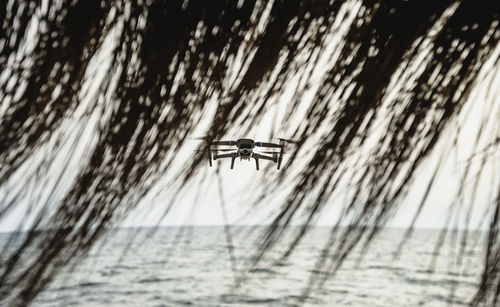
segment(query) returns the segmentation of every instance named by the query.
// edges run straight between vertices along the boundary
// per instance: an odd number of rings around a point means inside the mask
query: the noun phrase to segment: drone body
[[[222,141],[212,140],[207,137],[202,138],[205,142],[206,148],[202,151],[209,154],[209,165],[212,166],[212,159],[215,160],[226,158],[231,158],[231,169],[233,169],[235,159],[239,157],[242,160],[249,160],[253,158],[256,164],[256,169],[259,170],[259,160],[262,159],[272,161],[277,164],[277,169],[280,169],[281,164],[286,142],[294,143],[296,142],[284,139],[279,139],[279,143],[260,142],[256,142],[252,139],[242,138],[235,141]],[[259,152],[254,151],[256,147],[269,148],[276,148],[280,150],[275,152],[271,151]],[[212,148],[212,146],[237,146],[233,149],[227,148]],[[227,153],[218,153],[220,152],[229,152]]]

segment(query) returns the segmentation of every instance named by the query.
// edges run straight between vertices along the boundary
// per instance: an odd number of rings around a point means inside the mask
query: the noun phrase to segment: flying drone
[[[231,169],[234,169],[234,162],[236,158],[240,158],[240,160],[249,160],[253,158],[256,164],[256,169],[259,170],[259,161],[260,159],[272,161],[277,164],[277,169],[280,169],[282,159],[287,143],[298,143],[296,141],[279,138],[279,143],[261,142],[255,142],[253,139],[243,138],[234,141],[230,140],[228,141],[212,140],[207,137],[198,138],[205,141],[205,149],[199,150],[205,153],[208,153],[209,165],[212,166],[212,160],[224,159],[225,158],[231,159]],[[255,147],[268,148],[275,148],[280,150],[278,151],[269,151],[255,152]],[[236,146],[236,148],[214,148],[211,146]],[[220,152],[228,152],[226,153],[218,153]]]

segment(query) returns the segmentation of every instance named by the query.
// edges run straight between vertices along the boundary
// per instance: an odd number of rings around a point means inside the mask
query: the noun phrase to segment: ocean
[[[275,263],[289,244],[286,235],[264,259],[255,266],[251,265],[258,250],[258,239],[265,227],[230,227],[232,244],[228,244],[228,237],[223,227],[202,227],[178,227],[123,229],[114,231],[96,246],[84,260],[70,270],[63,271],[34,302],[34,306],[216,306],[465,306],[475,293],[482,270],[484,233],[472,232],[464,249],[460,248],[458,232],[452,232],[451,237],[442,244],[437,255],[436,248],[440,232],[436,230],[417,230],[404,246],[398,258],[394,256],[405,230],[399,229],[385,229],[372,243],[361,259],[361,249],[355,249],[338,270],[334,277],[327,280],[323,287],[316,289],[308,296],[304,295],[310,278],[322,278],[327,274],[314,266],[329,234],[329,228],[315,227],[285,262]]]

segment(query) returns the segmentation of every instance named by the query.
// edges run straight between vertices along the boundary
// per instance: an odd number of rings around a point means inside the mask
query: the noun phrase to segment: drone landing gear
[[[232,156],[231,161],[231,165],[230,169],[233,169],[234,165],[234,162],[236,158],[235,156]]]
[[[285,147],[285,141],[284,139],[280,139],[279,146],[280,144],[280,150],[279,155],[277,161],[277,169],[279,170],[281,165],[284,151]]]
[[[253,156],[254,160],[255,158],[256,165],[256,169],[258,172],[259,168],[259,157],[257,156]]]
[[[272,157],[264,155],[263,155],[256,153],[255,153],[251,156],[255,159],[256,163],[256,169],[259,170],[259,160],[262,159],[271,161],[276,162],[277,162],[277,155],[275,154],[274,153]]]

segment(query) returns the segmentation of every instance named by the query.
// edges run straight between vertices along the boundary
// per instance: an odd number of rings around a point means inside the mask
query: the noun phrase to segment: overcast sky
[[[395,227],[407,227],[411,221],[425,189],[429,172],[433,171],[444,152],[440,174],[434,185],[426,206],[417,222],[417,227],[430,228],[441,228],[450,214],[449,207],[454,198],[468,159],[472,155],[476,140],[478,149],[484,148],[497,137],[500,105],[500,75],[498,66],[492,66],[500,53],[498,45],[489,62],[483,67],[474,90],[454,125],[450,126],[432,154],[421,167],[411,188],[399,211],[388,225]],[[264,172],[255,170],[255,161],[236,161],[234,170],[229,170],[229,160],[214,161],[214,167],[208,168],[208,162],[202,172],[207,176],[198,178],[193,181],[201,185],[201,197],[197,198],[197,187],[194,183],[176,201],[161,225],[219,225],[223,223],[216,167],[219,165],[224,199],[227,205],[229,224],[264,224],[272,219],[287,193],[286,189],[274,192],[275,197],[258,204],[258,208],[251,208],[252,197],[262,184]],[[100,119],[100,112],[104,110],[104,119],[108,111],[105,106],[97,107],[87,121],[77,123],[74,119],[83,114],[95,99],[94,93],[100,83],[101,73],[107,69],[106,56],[111,48],[107,46],[97,55],[88,72],[89,80],[82,91],[82,101],[74,117],[66,120],[56,132],[55,136],[63,136],[67,143],[53,158],[53,167],[46,171],[54,174],[53,180],[38,182],[36,176],[27,181],[31,186],[29,195],[18,202],[23,203],[0,222],[0,231],[12,231],[20,225],[26,230],[30,219],[24,218],[28,208],[32,210],[32,219],[61,175],[66,185],[57,186],[57,192],[61,197],[74,179],[80,166],[89,156],[89,150],[95,142],[95,128]],[[486,228],[488,224],[484,218],[492,197],[489,193],[491,188],[499,185],[500,156],[497,151],[488,162],[478,184],[477,194],[472,193],[473,182],[467,182],[463,210],[459,211],[459,224],[452,224],[463,228],[468,204],[474,204],[470,227]],[[154,226],[168,205],[167,200],[171,192],[166,185],[168,175],[154,187],[151,193],[121,226]],[[290,90],[266,114],[261,122],[247,135],[229,132],[227,138],[252,138],[258,141],[269,141],[270,134],[287,138],[293,126],[287,132],[277,129],[294,89],[291,83]],[[30,175],[30,161],[34,163],[44,157],[51,157],[54,141],[40,147],[39,152],[20,168],[10,181],[0,189],[0,196],[7,196],[9,189],[19,188],[19,179]],[[334,61],[341,35],[350,26],[347,21],[354,16],[344,19],[344,24],[334,25],[339,28],[331,38],[330,45],[316,67],[312,67],[319,83],[326,61]],[[344,204],[341,187],[338,194],[332,196],[325,211],[317,221],[317,225],[332,225]],[[173,168],[182,168],[200,142],[190,140],[181,150]],[[321,127],[317,136],[308,140],[305,150],[318,146],[319,136],[329,127]],[[314,84],[299,108],[307,108],[315,90]],[[482,156],[473,156],[470,172],[476,171]],[[208,122],[201,122],[198,130],[192,137],[202,135]],[[452,146],[457,126],[461,127],[456,148]],[[384,119],[382,114],[379,119],[381,132],[374,130],[372,134],[383,133]],[[69,159],[68,168],[61,174],[59,168]],[[478,130],[484,124],[484,131],[481,138],[477,140]],[[300,170],[300,160],[290,167]],[[393,80],[392,89],[397,88],[398,80]],[[261,161],[261,169],[271,161]],[[297,117],[296,124],[300,124],[301,118]],[[293,183],[293,170],[289,180]],[[386,95],[391,96],[391,87]],[[425,63],[425,56],[419,60]],[[413,63],[417,67],[422,63]],[[274,168],[272,172],[280,172]],[[211,105],[216,106],[215,100]]]
[[[487,148],[489,142],[494,139],[498,129],[498,124],[490,114],[495,111],[500,119],[500,75],[498,67],[492,69],[492,60],[484,68],[478,79],[478,83],[471,95],[469,101],[454,125],[450,126],[432,154],[424,163],[417,174],[416,179],[398,213],[387,226],[408,228],[425,190],[429,174],[439,162],[440,155],[444,155],[441,165],[441,170],[428,199],[427,203],[415,225],[420,228],[442,228],[451,214],[452,220],[451,227],[464,227],[469,204],[473,204],[475,209],[471,211],[469,228],[487,229],[489,223],[485,216],[494,196],[490,194],[499,183],[500,157],[498,151],[487,163],[478,184],[477,194],[473,194],[473,182],[468,179],[463,208],[459,210],[450,210],[462,177],[476,142],[479,128],[484,125],[485,134],[478,142],[476,152],[483,148]],[[258,190],[263,175],[263,171],[256,171],[254,161],[236,161],[234,170],[230,170],[230,160],[219,160],[214,162],[214,167],[210,168],[207,161],[204,171],[208,177],[200,183],[203,185],[201,198],[195,199],[196,184],[179,200],[161,224],[166,225],[182,225],[186,224],[205,225],[219,225],[223,223],[216,170],[219,165],[225,200],[228,208],[229,224],[264,224],[272,219],[287,191],[276,191],[274,199],[259,204],[258,208],[248,211],[253,192]],[[167,204],[160,191],[160,196],[146,204],[142,204],[138,212],[130,215],[130,219],[123,224],[127,226],[154,225]],[[275,110],[270,110],[263,122],[248,135],[229,135],[235,139],[242,137],[249,137],[259,141],[268,141],[271,125],[264,124],[271,122],[273,116],[278,116],[280,108],[278,105]],[[317,221],[317,225],[332,225],[344,204],[341,195],[330,198],[328,208]],[[189,157],[199,143],[194,140],[185,146],[182,156]],[[470,172],[476,172],[483,156],[479,154],[473,157]],[[453,147],[457,125],[462,127],[458,137],[456,147]],[[262,160],[261,168],[267,163],[272,162]],[[498,47],[492,59],[498,56]],[[286,105],[286,96],[281,103]],[[316,146],[313,140],[309,146]],[[179,166],[184,164],[179,160]],[[273,172],[280,172],[274,168]],[[296,165],[291,166],[301,168]]]

